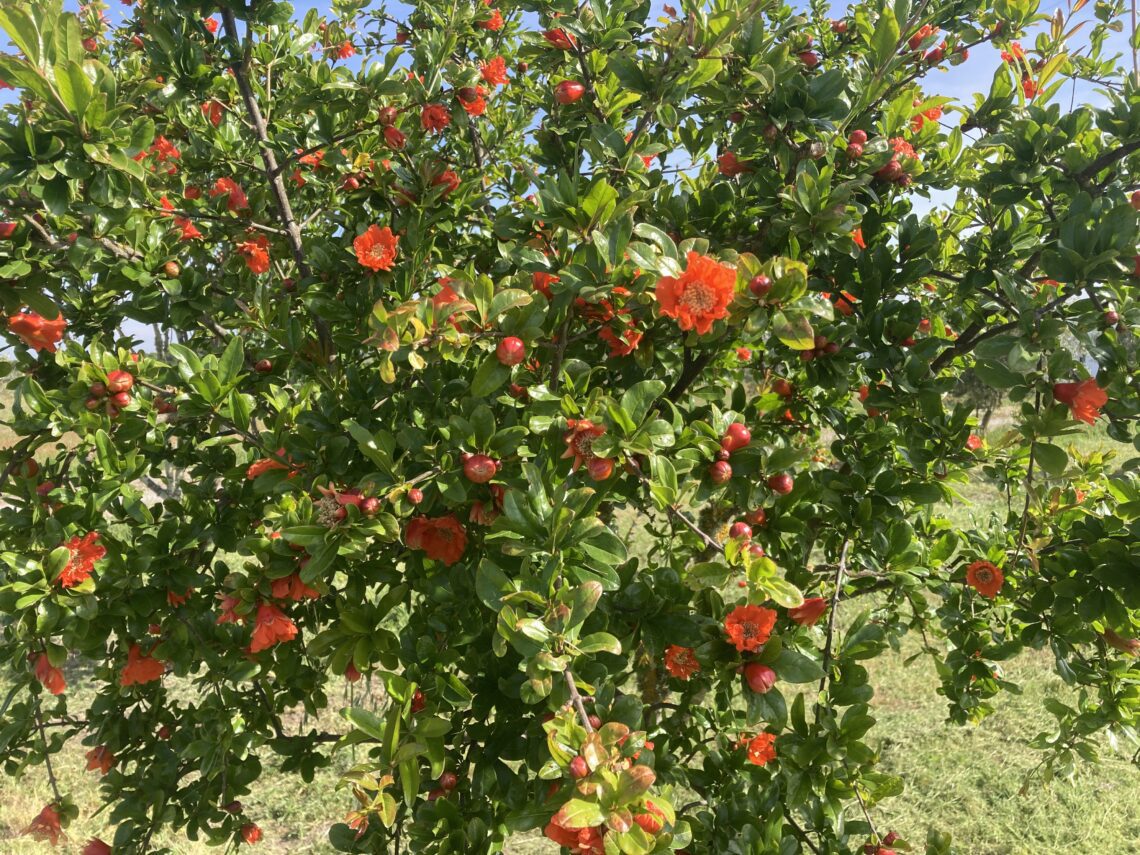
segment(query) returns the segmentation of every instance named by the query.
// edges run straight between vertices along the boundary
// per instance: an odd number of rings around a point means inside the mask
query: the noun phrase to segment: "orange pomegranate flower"
[[[1098,386],[1096,380],[1091,378],[1080,382],[1056,383],[1053,387],[1054,398],[1070,407],[1073,418],[1091,424],[1102,414],[1098,411],[1108,400],[1107,392]]]
[[[980,560],[968,565],[966,579],[968,584],[984,597],[993,599],[1004,584],[1004,575],[1000,569],[990,561]]]
[[[736,608],[725,618],[725,629],[729,639],[739,652],[756,651],[769,640],[777,615],[775,611],[764,607],[754,605],[736,606]]]
[[[975,434],[970,434],[967,439],[965,444],[967,449],[973,451],[981,449],[984,443],[981,437]]]
[[[726,151],[717,158],[718,170],[720,174],[731,178],[752,171],[750,166],[739,161],[735,153],[731,151]]]
[[[94,564],[106,556],[106,549],[98,543],[98,533],[90,532],[81,538],[77,536],[73,537],[65,544],[70,553],[70,559],[61,572],[57,580],[65,588],[70,588],[80,584],[88,578],[93,570]]]
[[[193,587],[187,587],[183,594],[173,590],[168,590],[167,595],[168,604],[172,607],[176,608],[185,604],[193,594]]]
[[[532,282],[534,289],[540,293],[549,300],[554,298],[550,286],[555,282],[560,282],[560,277],[543,271],[536,271],[532,273]]]
[[[762,766],[776,759],[776,753],[774,745],[776,737],[773,733],[762,732],[746,742],[748,761],[755,765]]]
[[[561,28],[549,29],[543,33],[543,37],[548,43],[557,48],[568,51],[573,50],[576,46],[576,38]]]
[[[550,821],[544,830],[544,836],[574,855],[604,855],[605,850],[603,830],[601,826],[580,828],[570,828],[563,825],[562,815],[560,811]]]
[[[861,249],[865,249],[866,247],[861,227],[857,227],[852,232],[852,238],[856,245]]]
[[[1121,652],[1132,656],[1136,656],[1140,655],[1140,639],[1132,638],[1121,635],[1111,628],[1106,628],[1102,635],[1105,642],[1115,649]]]
[[[666,649],[664,658],[666,670],[673,676],[687,681],[693,674],[700,671],[701,667],[692,648],[679,646],[674,644]]]
[[[436,518],[417,516],[408,522],[405,532],[405,543],[409,548],[424,551],[429,559],[440,561],[450,567],[461,559],[467,544],[466,532],[459,520],[452,514]]]
[[[165,672],[165,665],[162,661],[142,653],[138,643],[131,645],[128,652],[128,659],[127,663],[120,672],[120,686],[125,687],[136,684],[141,685],[160,679]]]
[[[459,186],[460,182],[459,176],[452,170],[445,170],[432,180],[432,186],[443,186],[443,195],[445,198]]]
[[[52,665],[46,653],[40,653],[36,658],[34,669],[35,676],[48,692],[54,695],[60,695],[66,691],[66,681],[61,670]]]
[[[182,217],[174,217],[174,226],[181,229],[180,241],[187,241],[202,238],[202,233],[188,218]]]
[[[105,776],[114,765],[116,760],[115,755],[105,746],[100,745],[93,748],[85,754],[87,763],[86,768],[87,771],[98,771]]]
[[[1007,63],[1012,63],[1019,59],[1025,59],[1025,53],[1019,41],[1010,42],[1009,51],[1001,51],[1001,59]]]
[[[256,653],[269,648],[280,642],[290,641],[296,636],[298,631],[294,622],[277,607],[271,603],[261,602],[258,607],[250,648],[250,653]]]
[[[450,112],[442,104],[431,104],[424,107],[421,114],[421,124],[425,131],[440,132],[449,127],[451,120]]]
[[[250,822],[243,825],[240,830],[241,835],[244,842],[251,845],[259,842],[263,836],[261,829],[254,823]]]
[[[398,237],[394,235],[388,226],[381,228],[376,225],[371,225],[364,233],[355,238],[353,245],[359,264],[374,271],[388,271],[392,269],[396,257]]]
[[[58,807],[53,803],[44,807],[21,834],[38,841],[47,842],[54,846],[65,836],[62,832]]]
[[[643,336],[642,332],[638,330],[635,323],[629,322],[620,332],[616,332],[608,326],[602,328],[598,333],[599,338],[610,345],[609,355],[613,357],[627,356],[637,349]]]
[[[490,18],[486,20],[477,22],[476,26],[483,29],[494,32],[502,29],[504,25],[504,20],[501,13],[498,9],[493,9]]]
[[[698,334],[707,334],[716,320],[728,316],[727,307],[734,297],[737,275],[735,269],[719,263],[712,258],[690,251],[687,256],[686,267],[679,278],[664,276],[657,282],[656,295],[662,315],[676,319],[682,330],[695,329]]]
[[[346,41],[342,43],[337,51],[337,58],[343,60],[347,59],[355,55],[356,51],[355,47],[351,41]]]
[[[466,112],[472,116],[480,116],[484,114],[486,109],[486,101],[484,97],[486,91],[481,85],[476,88],[476,97],[470,101],[459,98],[460,102]]]
[[[805,598],[801,605],[788,610],[788,617],[794,622],[802,626],[813,626],[826,611],[829,605],[828,600],[822,597]]]
[[[606,432],[605,426],[595,424],[589,420],[576,420],[570,419],[567,423],[570,430],[563,436],[567,447],[563,454],[562,459],[573,458],[572,471],[576,471],[582,464],[587,462],[594,457],[592,447],[595,440]]]
[[[506,85],[510,82],[507,73],[505,59],[501,56],[497,56],[487,62],[481,65],[480,70],[481,76],[484,81],[490,85]]]
[[[248,621],[248,615],[241,615],[236,611],[237,607],[241,605],[241,600],[231,595],[218,593],[217,597],[220,601],[220,605],[221,613],[216,621],[217,624],[232,623],[244,623]]]
[[[246,476],[248,480],[253,480],[266,472],[278,469],[290,469],[291,465],[282,461],[285,456],[285,449],[282,447],[275,452],[275,457],[269,457],[258,460],[249,465],[246,472]]]
[[[298,573],[294,572],[288,576],[273,580],[271,584],[271,594],[275,599],[299,601],[303,599],[319,599],[320,593],[303,582]]]
[[[99,838],[90,838],[81,851],[80,855],[113,855],[110,845]]]
[[[406,137],[400,130],[393,126],[385,126],[383,134],[386,144],[393,149],[398,150],[403,149],[406,143]]]
[[[214,185],[209,191],[209,197],[214,198],[221,196],[227,196],[227,207],[229,211],[234,212],[248,207],[248,198],[238,183],[231,178],[222,177],[217,179]]]
[[[55,352],[57,343],[62,339],[66,326],[66,321],[61,315],[51,320],[46,319],[34,311],[28,310],[9,317],[8,322],[9,331],[21,339],[29,347],[37,351]]]
[[[220,125],[223,117],[223,106],[218,100],[211,100],[201,104],[201,111],[203,115],[212,126],[216,128]]]
[[[268,240],[262,235],[257,235],[249,240],[238,244],[236,249],[244,258],[248,269],[255,274],[261,274],[267,272],[270,267],[270,263],[268,251]]]

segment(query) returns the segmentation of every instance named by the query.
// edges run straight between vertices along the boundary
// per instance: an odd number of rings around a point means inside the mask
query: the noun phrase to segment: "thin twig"
[[[593,733],[594,729],[585,708],[583,699],[576,686],[574,676],[570,669],[565,669],[563,673],[569,692],[570,698],[576,710],[582,725],[588,733]]]
[[[792,829],[796,837],[816,855],[821,855],[821,850],[811,841],[806,832],[795,820],[789,810],[785,809],[784,814],[785,819]]]
[[[264,175],[270,185],[281,222],[284,226],[297,268],[301,275],[307,278],[311,273],[305,257],[300,229],[295,219],[275,155],[270,144],[267,127],[248,77],[251,46],[247,41],[241,60],[237,59],[230,66],[258,140]],[[223,5],[220,10],[227,39],[232,43],[236,55],[241,49],[235,17],[232,8]],[[324,357],[328,359],[333,353],[331,330],[326,320],[313,313],[313,320]]]
[[[34,717],[43,746],[46,773],[57,805],[62,802],[62,797],[52,765],[41,712],[40,699],[37,694],[34,704]]]
[[[829,677],[829,671],[837,614],[852,541],[849,534],[844,540],[841,549],[835,575],[835,589],[832,595],[828,620],[825,643],[822,656],[822,667],[824,674],[820,682],[819,689],[820,693],[826,688]]]
[[[700,537],[709,548],[723,552],[725,547],[713,537],[704,531],[682,511],[674,505],[669,505],[666,509],[668,513]],[[630,456],[625,459],[640,482],[647,487],[651,485],[649,480],[644,474],[636,458]]]

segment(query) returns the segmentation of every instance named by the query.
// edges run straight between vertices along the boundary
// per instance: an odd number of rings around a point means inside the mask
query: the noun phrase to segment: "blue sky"
[[[1001,63],[998,49],[990,45],[984,45],[972,50],[968,61],[956,67],[944,67],[929,74],[926,79],[926,95],[941,95],[953,98],[957,103],[970,106],[973,93],[988,90],[995,70]],[[1103,96],[1089,84],[1083,81],[1064,88],[1058,96],[1067,102],[1072,98],[1078,104],[1085,103],[1096,104],[1103,103]],[[1128,40],[1129,23],[1126,18],[1122,32],[1112,34],[1108,42],[1107,54],[1119,53],[1122,65],[1130,63]],[[132,14],[133,9],[115,0],[108,0],[110,7],[107,12],[112,24],[116,26],[126,17]],[[326,2],[295,2],[296,18],[301,19],[311,8],[327,13],[330,5]],[[409,8],[405,3],[389,2],[387,7],[389,15],[401,19]],[[1090,21],[1086,29],[1092,26],[1094,3],[1090,2],[1075,19]],[[1070,48],[1077,51],[1085,46],[1083,30],[1074,37]],[[832,3],[831,8],[832,17],[843,17],[847,5],[840,3]],[[65,8],[76,12],[80,4],[76,0],[65,0]],[[1042,4],[1040,11],[1051,15],[1060,6]],[[1032,34],[1021,40],[1025,48],[1031,48],[1034,40]],[[12,100],[12,92],[0,92],[0,103]],[[795,2],[793,6],[808,11],[808,3]],[[950,112],[945,121],[948,125],[954,121],[954,114]],[[660,11],[662,0],[654,0],[655,11]]]

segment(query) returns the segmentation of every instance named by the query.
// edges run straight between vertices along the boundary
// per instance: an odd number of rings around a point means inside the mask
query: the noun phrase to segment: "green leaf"
[[[679,250],[672,238],[660,228],[647,223],[640,223],[634,226],[634,232],[637,236],[653,242],[662,254],[676,261],[680,260]]]
[[[610,633],[602,632],[596,632],[581,639],[577,642],[577,646],[584,654],[604,652],[620,656],[622,648],[620,641]]]
[[[495,354],[490,354],[484,360],[477,371],[471,385],[471,394],[476,397],[486,397],[495,391],[505,383],[510,376],[510,368],[501,364]]]
[[[626,390],[621,399],[621,408],[629,417],[635,425],[640,425],[657,399],[665,392],[666,384],[659,380],[645,380],[637,383]]]
[[[68,180],[62,176],[57,177],[45,183],[43,187],[43,200],[49,211],[54,215],[59,216],[65,213],[70,205],[71,197]]]
[[[803,603],[803,595],[797,587],[784,579],[776,577],[762,577],[754,582],[757,588],[761,590],[780,606],[787,608],[795,608]]]
[[[342,424],[357,443],[359,450],[370,460],[385,469],[389,469],[392,463],[391,459],[385,451],[379,447],[372,433],[352,419],[345,419]]]
[[[63,103],[72,114],[78,118],[82,118],[93,96],[94,90],[90,80],[79,63],[75,61],[68,61],[55,66],[56,87]]]
[[[319,579],[333,562],[338,552],[338,545],[334,542],[322,542],[315,550],[309,549],[310,558],[300,570],[299,574],[302,581],[309,584]]]
[[[792,683],[806,683],[820,680],[824,675],[823,669],[815,660],[785,646],[772,666],[780,680]]]
[[[599,178],[591,186],[585,198],[581,200],[580,207],[589,219],[589,226],[602,225],[607,221],[615,209],[618,193],[604,178]]]
[[[218,379],[220,384],[224,386],[228,385],[236,379],[244,364],[244,350],[242,336],[234,336],[227,345],[221,357],[218,370]]]
[[[1068,463],[1068,455],[1063,449],[1055,445],[1047,443],[1037,443],[1034,447],[1034,458],[1042,469],[1051,476],[1058,477],[1063,474]]]
[[[877,65],[882,66],[892,58],[898,49],[900,41],[900,28],[893,9],[888,5],[884,4],[878,19],[875,23],[871,46]]]
[[[814,348],[814,331],[811,324],[808,313],[800,311],[792,312],[777,311],[772,317],[771,322],[772,330],[780,341],[792,349],[799,351],[810,350]]]
[[[606,816],[601,807],[597,803],[578,798],[572,798],[555,814],[554,821],[566,828],[586,828],[599,825],[605,821]]]
[[[512,309],[528,305],[534,300],[529,293],[520,289],[505,289],[496,293],[492,299],[488,311],[487,318],[492,320]]]
[[[637,764],[628,769],[621,772],[618,782],[616,796],[618,803],[622,804],[630,801],[648,791],[656,780],[656,775],[650,767],[642,764]]]
[[[0,26],[12,41],[32,64],[39,66],[42,58],[42,41],[36,23],[22,8],[9,4],[0,6]]]
[[[95,433],[95,442],[98,462],[105,475],[111,476],[118,472],[120,465],[119,458],[112,441],[106,431],[100,428]]]
[[[400,762],[398,767],[401,786],[405,805],[412,809],[416,800],[420,782],[420,773],[418,757],[411,757]]]
[[[376,740],[382,742],[385,737],[384,731],[385,725],[384,719],[369,710],[358,707],[348,707],[341,711],[342,717],[359,730]]]

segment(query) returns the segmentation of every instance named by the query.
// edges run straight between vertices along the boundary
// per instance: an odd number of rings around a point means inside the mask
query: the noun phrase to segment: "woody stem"
[[[297,268],[302,277],[309,277],[310,271],[304,254],[300,229],[295,219],[274,152],[270,144],[266,123],[248,78],[249,44],[243,58],[232,63],[231,69],[257,137],[265,177],[269,183],[279,215],[287,236]],[[220,10],[227,38],[233,45],[236,52],[239,47],[237,24],[233,11],[227,6],[222,6]],[[314,314],[313,319],[323,353],[327,359],[332,353],[331,330],[324,319]]]
[[[43,721],[41,713],[40,700],[37,694],[34,706],[34,718],[43,746],[45,766],[50,786],[57,804],[62,802],[62,797],[52,764]]]
[[[824,673],[819,686],[819,691],[822,692],[827,686],[834,634],[837,613],[847,566],[851,543],[850,534],[844,539],[841,549],[835,577],[835,589],[832,595],[830,606],[825,644],[822,656],[822,666]]]
[[[583,699],[577,688],[574,676],[570,669],[565,669],[563,673],[568,689],[570,697],[580,719],[582,725],[588,733],[593,733],[594,729],[589,720],[589,716],[586,712]]]

